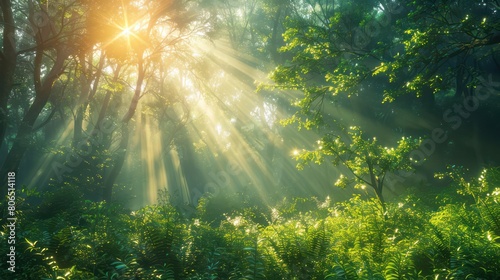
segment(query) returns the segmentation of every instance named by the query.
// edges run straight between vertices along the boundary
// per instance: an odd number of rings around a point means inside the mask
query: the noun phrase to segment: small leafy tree
[[[380,202],[384,213],[386,212],[383,191],[386,176],[389,172],[404,171],[412,171],[414,166],[410,157],[410,153],[418,148],[420,140],[407,137],[402,137],[397,143],[397,147],[393,148],[385,147],[379,144],[376,138],[368,139],[364,138],[361,129],[355,126],[350,127],[346,137],[334,134],[328,134],[318,141],[318,148],[313,151],[304,151],[297,154],[296,159],[299,160],[298,169],[303,168],[305,164],[313,162],[321,165],[326,157],[335,165],[342,165],[347,168],[349,174],[341,174],[335,185],[342,188],[352,185],[356,188],[364,189],[368,186],[374,189],[377,198]]]

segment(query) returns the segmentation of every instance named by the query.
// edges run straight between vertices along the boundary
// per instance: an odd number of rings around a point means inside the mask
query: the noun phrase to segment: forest
[[[27,0],[0,0],[0,279],[296,279],[500,279],[500,0]]]

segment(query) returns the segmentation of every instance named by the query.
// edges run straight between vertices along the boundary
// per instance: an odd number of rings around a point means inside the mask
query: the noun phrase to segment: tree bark
[[[280,37],[281,33],[279,32],[280,22],[282,15],[283,6],[280,5],[274,19],[270,47],[271,56],[272,56],[274,62],[279,63],[283,63],[282,58],[278,50],[280,45],[282,43],[277,41],[282,37]]]
[[[85,60],[85,55],[81,55],[80,58],[81,69],[80,78],[80,95],[74,119],[73,142],[73,147],[77,147],[78,143],[82,140],[83,128],[83,124],[84,114],[87,108],[88,104],[88,100],[90,88],[90,76],[88,72],[89,71],[85,65],[86,61]]]
[[[95,137],[101,129],[102,124],[106,115],[109,105],[113,91],[111,89],[107,89],[106,94],[103,101],[99,112],[98,119],[96,120],[96,124],[90,135],[91,137]],[[114,84],[118,81],[119,75],[121,69],[121,65],[117,65],[117,67],[114,71],[114,75],[113,77],[112,84]],[[94,90],[96,89],[97,85],[94,85]],[[102,67],[99,68],[102,69]]]
[[[368,157],[367,162],[369,168],[370,178],[370,183],[376,194],[376,196],[380,203],[382,208],[382,213],[385,217],[386,213],[386,209],[385,200],[383,196],[383,182],[376,177],[372,162],[370,158],[369,159]]]
[[[88,107],[96,92],[102,72],[102,69],[104,65],[105,57],[104,53],[101,56],[95,74],[93,78],[92,70],[85,66],[86,57],[83,53],[80,57],[82,72],[80,82],[81,87],[79,105],[78,103],[74,123],[74,128],[73,147],[76,147],[80,141],[84,140],[83,133],[83,124],[84,114]],[[101,106],[101,111],[95,127],[93,129],[89,137],[93,137],[96,129],[100,129],[100,125],[104,117]],[[112,92],[108,89],[103,106],[106,104],[106,110]],[[118,76],[116,73],[112,82],[116,82]],[[89,63],[92,64],[92,55],[90,55]]]
[[[120,142],[115,160],[111,170],[106,179],[104,183],[103,190],[102,199],[105,201],[110,202],[112,198],[113,187],[117,177],[120,173],[124,163],[126,157],[126,153],[128,146],[129,134],[128,123],[122,123],[121,130],[121,137]]]
[[[5,136],[8,124],[8,111],[7,107],[10,93],[12,89],[13,81],[13,77],[17,61],[15,34],[15,24],[10,0],[0,0],[0,7],[2,11],[3,23],[3,32],[2,36],[3,42],[2,50],[0,53],[0,147],[2,146]],[[4,173],[0,173],[1,177]]]
[[[25,153],[32,143],[32,135],[33,127],[38,117],[48,101],[54,84],[64,69],[64,63],[68,55],[66,52],[59,51],[57,54],[56,60],[50,71],[46,76],[43,82],[41,82],[41,72],[43,52],[42,47],[38,47],[36,51],[34,63],[35,85],[36,95],[34,100],[24,117],[18,130],[14,143],[7,156],[0,170],[0,174],[5,174],[12,171],[17,172],[18,168]],[[0,195],[5,197],[7,188],[0,188]]]
[[[126,156],[126,152],[128,147],[129,133],[128,125],[135,113],[142,93],[142,86],[144,81],[145,75],[144,63],[143,58],[143,51],[138,56],[138,76],[135,89],[133,98],[132,99],[128,110],[121,120],[121,137],[119,146],[118,151],[110,171],[104,183],[103,190],[103,200],[109,202],[111,201],[112,197],[112,193],[114,184],[123,166]]]

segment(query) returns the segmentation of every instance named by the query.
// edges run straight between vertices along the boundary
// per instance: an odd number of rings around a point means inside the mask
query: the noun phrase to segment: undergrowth
[[[6,254],[2,254],[0,279],[330,279],[500,279],[500,190],[498,169],[490,169],[483,172],[479,178],[466,180],[456,174],[448,174],[456,184],[449,188],[454,188],[463,196],[435,197],[430,208],[418,195],[409,195],[397,201],[387,203],[387,214],[381,216],[377,200],[363,200],[358,196],[341,203],[299,198],[281,203],[274,207],[260,206],[243,207],[216,217],[202,209],[211,198],[204,198],[196,217],[185,218],[172,206],[167,203],[145,207],[137,211],[128,211],[118,205],[80,200],[77,188],[66,186],[56,193],[24,193],[19,200],[16,239],[16,273],[7,271]],[[0,252],[7,252],[8,248],[5,225],[0,240]],[[40,196],[42,203],[30,203],[30,196]]]

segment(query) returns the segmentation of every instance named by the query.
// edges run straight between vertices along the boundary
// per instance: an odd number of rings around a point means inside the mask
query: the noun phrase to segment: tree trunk
[[[373,167],[373,165],[370,158],[368,158],[367,163],[369,168],[370,178],[370,182],[373,189],[375,190],[376,196],[380,203],[382,208],[382,213],[385,217],[386,213],[386,209],[385,200],[383,196],[383,181],[378,179],[375,174]]]
[[[15,24],[10,0],[0,0],[0,7],[2,11],[3,23],[3,43],[2,50],[0,53],[0,147],[2,146],[7,128],[8,122],[8,115],[7,106],[13,82],[13,77],[17,61],[16,45],[14,31],[15,33]],[[4,174],[0,172],[0,176],[4,176]]]
[[[376,195],[381,205],[384,217],[386,214],[386,210],[385,199],[384,199],[382,191],[383,191],[383,184],[379,184],[375,189]]]
[[[102,127],[101,127],[107,112],[113,91],[107,88],[106,93],[99,112],[98,119],[96,120],[96,124],[90,135],[91,137],[95,137],[98,134]],[[122,66],[118,65],[114,72],[113,81],[112,79],[112,84],[115,84],[118,80],[121,67]],[[95,85],[94,89],[95,91],[95,89],[97,85]]]
[[[102,199],[105,201],[110,202],[112,198],[113,187],[116,180],[123,166],[126,157],[126,153],[128,145],[129,135],[128,123],[122,123],[121,132],[121,137],[120,142],[115,160],[113,166],[104,183]]]
[[[89,82],[90,76],[88,72],[89,70],[86,65],[86,56],[84,53],[80,53],[78,56],[80,68],[80,74],[79,79],[80,83],[80,94],[79,98],[77,102],[77,106],[74,119],[73,136],[73,144],[74,149],[82,139],[83,129],[83,124],[84,114],[86,109],[88,105],[88,98],[89,94],[90,86]]]
[[[96,71],[95,76],[92,80],[92,70],[86,66],[86,57],[83,53],[79,56],[80,60],[81,68],[80,84],[81,88],[79,101],[77,105],[77,110],[75,116],[74,122],[74,126],[73,147],[77,147],[78,143],[83,140],[83,121],[85,112],[87,109],[91,100],[96,93],[98,84],[100,79],[101,73],[104,63],[104,55],[101,55],[97,70]],[[90,55],[89,63],[92,64],[92,55]],[[96,126],[100,124],[99,119]],[[115,75],[114,81],[117,79]]]
[[[274,62],[278,63],[282,63],[282,56],[278,50],[282,42],[278,42],[282,37],[280,36],[282,32],[279,32],[280,22],[282,15],[283,6],[280,6],[275,16],[273,23],[272,35],[271,38],[270,47],[269,51],[270,51]]]
[[[134,93],[133,97],[128,110],[122,119],[121,124],[121,137],[117,155],[114,161],[110,172],[105,181],[103,188],[103,200],[109,202],[110,202],[112,198],[112,194],[113,186],[123,166],[126,156],[126,152],[128,147],[129,133],[128,126],[130,121],[134,115],[136,111],[138,103],[140,99],[142,91],[142,86],[144,81],[145,75],[143,56],[143,52],[138,55],[138,76]]]
[[[16,172],[25,153],[31,144],[32,140],[32,129],[38,117],[48,101],[54,84],[58,77],[63,70],[65,61],[69,54],[58,52],[56,60],[50,71],[46,76],[42,84],[41,79],[41,71],[43,52],[42,48],[38,47],[36,51],[34,63],[34,75],[36,95],[34,101],[25,115],[18,130],[13,146],[9,152],[0,170],[0,174],[7,174],[7,172],[15,171]],[[5,196],[7,188],[1,188],[0,195]]]
[[[33,125],[46,103],[48,99],[43,98],[37,96],[37,97],[25,116],[19,128],[13,145],[9,152],[1,169],[0,174],[6,174],[13,171],[17,172],[18,168],[25,153],[32,143],[32,131]],[[6,195],[7,188],[1,188],[0,193],[2,197]]]

